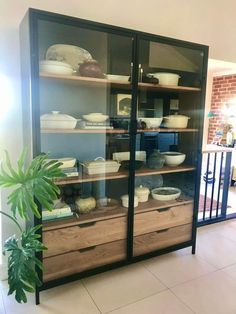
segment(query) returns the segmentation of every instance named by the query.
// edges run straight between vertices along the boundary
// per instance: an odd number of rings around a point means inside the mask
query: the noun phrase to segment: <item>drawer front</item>
[[[167,229],[165,229],[147,234],[135,237],[134,240],[134,256],[141,255],[149,252],[168,247],[173,245],[191,240],[192,230],[192,224],[187,224],[185,225],[179,226]]]
[[[136,236],[148,233],[155,231],[173,227],[176,226],[185,224],[192,223],[193,211],[193,203],[189,204],[177,206],[154,210],[152,211],[139,214],[136,214],[134,220],[134,236]]]
[[[48,248],[43,254],[44,257],[54,256],[60,254],[66,253],[80,249],[85,248],[118,240],[125,239],[127,232],[127,221],[126,217],[117,218],[94,222],[90,223],[80,224],[75,226],[57,229],[43,232],[43,241],[44,245]]]
[[[44,270],[43,274],[43,278],[44,282],[73,274],[104,265],[123,260],[126,258],[126,241],[122,240],[84,249],[81,249],[77,251],[64,254],[43,259]]]

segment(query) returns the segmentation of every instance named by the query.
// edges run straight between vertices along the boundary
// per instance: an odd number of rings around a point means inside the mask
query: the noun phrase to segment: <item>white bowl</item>
[[[148,129],[149,128],[158,128],[160,125],[163,119],[162,117],[160,118],[141,118],[141,121],[145,122]]]
[[[129,76],[122,75],[118,75],[108,74],[106,76],[108,80],[115,81],[121,81],[128,82],[129,80]]]
[[[44,60],[46,61],[41,61],[39,66],[40,70],[40,72],[50,73],[51,74],[72,75],[74,71],[73,72],[73,68],[67,63],[53,60]]]
[[[91,122],[104,122],[110,117],[107,115],[105,115],[101,113],[91,113],[87,115],[83,115],[83,118],[88,121]]]
[[[153,199],[161,201],[168,201],[177,199],[180,195],[181,194],[181,190],[177,188],[169,187],[159,187],[161,188],[156,188],[151,191],[151,192]],[[159,195],[160,191],[169,191],[172,193],[170,194],[160,194]]]
[[[163,121],[164,127],[169,128],[187,128],[188,123],[188,119],[189,121],[190,117],[184,115],[180,115],[176,114],[177,115],[171,115],[163,117]]]
[[[77,121],[78,120],[73,117],[65,114],[60,114],[60,112],[58,111],[52,111],[52,113],[42,115],[40,118],[41,126],[42,129],[73,129],[76,127]]]
[[[165,164],[172,167],[177,166],[183,163],[186,157],[186,155],[182,153],[178,152],[163,152],[162,154],[164,155],[165,159]]]
[[[147,76],[149,77],[153,77],[158,79],[160,85],[168,85],[177,86],[180,76],[178,74],[163,72],[159,72],[155,73],[148,73]]]
[[[74,167],[76,162],[76,158],[72,158],[68,157],[69,158],[59,158],[51,159],[47,159],[48,162],[54,160],[59,162],[63,164],[59,167],[61,169],[70,168]]]

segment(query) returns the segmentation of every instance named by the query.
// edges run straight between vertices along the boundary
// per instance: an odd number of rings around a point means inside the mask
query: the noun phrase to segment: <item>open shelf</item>
[[[74,216],[69,218],[60,219],[49,221],[43,221],[43,231],[51,230],[57,228],[62,228],[71,226],[76,225],[81,223],[85,224],[86,223],[109,219],[119,217],[123,217],[127,216],[128,212],[128,208],[123,207],[121,204],[116,208],[111,210],[106,211],[97,209],[92,210],[89,214],[82,214],[78,216]],[[135,209],[135,214],[141,213],[168,207],[178,206],[191,203],[194,201],[190,198],[182,195],[179,199],[170,201],[160,201],[152,199],[150,195],[148,202],[140,203]]]
[[[131,83],[129,82],[117,81],[113,81],[106,79],[94,78],[69,75],[60,75],[45,73],[40,73],[40,77],[44,79],[48,79],[60,81],[65,83],[76,84],[88,85],[95,86],[101,86],[110,85],[111,87],[125,89],[131,89]],[[164,85],[145,83],[138,83],[138,89],[143,90],[163,91],[178,92],[197,92],[201,90],[201,89],[196,87],[178,86]]]
[[[63,185],[79,183],[92,182],[104,180],[114,180],[118,179],[127,178],[129,177],[129,172],[127,171],[120,171],[116,173],[112,173],[97,175],[80,174],[80,176],[75,178],[71,178],[63,179],[65,178],[55,180],[56,185]],[[162,168],[157,170],[155,169],[150,169],[146,168],[137,170],[136,169],[135,176],[144,176],[162,174],[173,173],[191,171],[195,170],[195,167],[187,165],[179,165],[181,166],[173,167],[165,166]]]

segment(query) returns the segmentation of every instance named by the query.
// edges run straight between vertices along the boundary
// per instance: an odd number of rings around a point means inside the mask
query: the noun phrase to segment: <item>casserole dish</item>
[[[116,161],[112,160],[105,160],[104,158],[100,157],[99,157],[94,160],[90,161],[87,161],[80,163],[82,165],[84,173],[91,175],[98,174],[113,173],[118,172],[118,171],[120,167],[120,163]]]
[[[73,129],[75,128],[77,123],[77,119],[69,115],[65,114],[60,114],[60,112],[58,111],[52,111],[52,113],[42,115],[40,118],[41,126],[42,129]]]
[[[165,116],[163,119],[164,127],[169,128],[187,128],[188,122],[188,120],[191,118],[184,115],[168,115],[170,116]]]
[[[159,84],[162,85],[168,85],[177,86],[179,81],[180,75],[172,73],[164,72],[158,72],[156,73],[149,73],[148,72],[147,77],[151,78],[153,77],[159,80]]]

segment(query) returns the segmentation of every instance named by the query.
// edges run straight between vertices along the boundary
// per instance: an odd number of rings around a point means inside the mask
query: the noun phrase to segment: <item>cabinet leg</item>
[[[38,305],[40,304],[40,292],[38,288],[36,288],[35,295],[35,304]]]
[[[195,242],[192,246],[192,254],[194,255],[196,252],[196,244]]]

